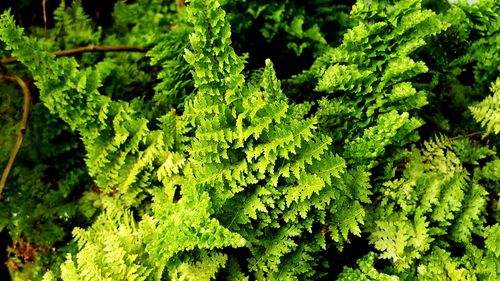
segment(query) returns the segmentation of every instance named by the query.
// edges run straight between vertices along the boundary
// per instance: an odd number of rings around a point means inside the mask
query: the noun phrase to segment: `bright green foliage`
[[[98,89],[102,80],[101,76],[105,76],[109,65],[104,62],[93,68],[79,70],[78,65],[74,59],[70,58],[55,59],[53,55],[43,52],[34,40],[24,37],[19,29],[14,28],[12,17],[4,15],[1,20],[1,37],[17,57],[28,66],[37,82],[42,100],[51,112],[58,114],[62,120],[66,121],[73,130],[77,129],[87,150],[86,162],[90,175],[94,177],[97,185],[106,192],[112,192],[114,188],[121,194],[128,194],[124,201],[129,201],[139,196],[141,188],[151,175],[151,165],[164,145],[161,132],[150,132],[147,126],[148,121],[141,115],[141,102],[137,100],[132,103],[114,102],[108,97],[99,94]],[[130,191],[131,185],[135,187],[136,191]],[[75,107],[79,110],[70,110]]]
[[[22,30],[8,11],[0,17],[0,55],[17,57],[21,63],[5,70],[34,80],[36,91],[28,132],[0,203],[0,228],[16,241],[39,246],[35,263],[15,248],[8,260],[17,264],[34,263],[32,279],[58,280],[356,280],[493,280],[500,275],[500,212],[499,117],[498,20],[498,4],[492,0],[484,0],[475,5],[413,0],[358,0],[351,4],[336,4],[329,1],[270,1],[191,0],[178,7],[173,1],[141,0],[132,3],[117,1],[109,26],[96,26],[91,13],[85,14],[86,1],[62,2],[53,13],[54,28]],[[3,165],[14,142],[22,101],[16,86],[1,84],[0,121],[0,161]],[[148,53],[90,53],[60,58],[48,52],[87,44],[116,45],[130,44],[149,48]],[[491,94],[482,90],[494,80]],[[17,276],[29,271],[25,266]]]
[[[491,251],[494,256],[498,258],[500,255],[500,227],[499,223],[495,225],[490,227],[487,231],[487,236],[485,240],[486,248],[490,251]]]
[[[78,244],[80,250],[74,259],[71,254],[68,254],[68,259],[65,263],[61,265],[61,276],[63,280],[118,280],[122,279],[129,280],[147,280],[153,269],[150,264],[145,263],[145,255],[142,238],[137,230],[138,227],[134,221],[131,212],[122,210],[110,204],[106,204],[106,211],[100,215],[89,229],[85,230],[76,228],[73,233]],[[49,280],[57,280],[51,279],[48,274],[45,278]]]
[[[469,107],[475,119],[480,122],[483,127],[486,127],[486,132],[491,133],[498,134],[500,131],[500,77],[492,84],[491,91],[493,92],[493,96],[488,96],[482,101],[476,105]]]
[[[377,271],[374,266],[375,259],[375,255],[372,251],[372,253],[368,254],[356,262],[359,268],[360,269],[345,268],[343,272],[339,276],[338,280],[342,281],[357,280],[369,281],[370,280],[393,281],[397,281],[401,280],[395,275],[391,275],[383,273]]]
[[[151,263],[156,265],[155,274],[158,280],[161,276],[166,265],[170,271],[178,271],[182,272],[184,264],[179,264],[179,259],[171,259],[176,254],[180,254],[183,250],[204,249],[210,250],[216,248],[229,247],[227,246],[239,247],[244,245],[245,241],[240,235],[233,233],[222,227],[218,221],[209,217],[211,213],[211,208],[210,199],[206,193],[198,194],[199,190],[195,189],[194,185],[188,186],[188,182],[183,187],[183,197],[176,203],[171,203],[174,199],[167,195],[157,195],[155,198],[156,202],[153,205],[154,217],[146,217],[143,221],[143,227],[142,234],[147,240],[146,245],[146,250],[149,254]],[[211,262],[222,259],[226,259],[226,256],[218,253],[214,253],[215,260],[209,259]],[[220,267],[220,261],[219,265],[214,268]],[[206,260],[201,263],[207,263]]]
[[[476,280],[466,269],[462,267],[458,261],[450,256],[450,253],[443,250],[439,248],[435,248],[426,260],[424,264],[418,267],[418,274],[419,280]]]
[[[430,254],[424,258],[422,264],[417,267],[417,276],[418,280],[485,280],[492,281],[498,278],[500,262],[498,258],[498,250],[497,248],[500,243],[498,240],[498,223],[490,227],[485,228],[484,235],[486,247],[484,249],[480,249],[472,245],[468,245],[462,258],[452,257],[450,253],[438,247],[434,248]]]
[[[415,130],[422,125],[421,121],[411,113],[427,104],[426,93],[415,89],[408,80],[428,70],[423,61],[415,61],[412,56],[430,37],[439,33],[449,25],[431,11],[422,9],[419,1],[404,1],[390,5],[389,1],[359,1],[350,12],[357,25],[345,32],[341,46],[327,49],[322,56],[318,57],[310,70],[295,79],[303,80],[312,75],[318,79],[316,90],[327,93],[326,97],[319,101],[319,108],[316,114],[320,121],[320,126],[333,137],[334,141],[347,144],[344,157],[350,161],[371,166],[377,163],[375,159],[384,154],[386,147],[393,145],[400,146],[416,139]]]
[[[315,118],[304,118],[306,111],[288,105],[277,80],[271,62],[266,60],[266,66],[255,85],[250,84],[244,85],[244,77],[240,74],[243,67],[241,59],[229,47],[229,27],[223,19],[224,13],[219,7],[217,2],[193,1],[188,10],[194,26],[206,27],[190,35],[192,51],[186,51],[186,59],[194,68],[193,74],[198,93],[192,100],[188,100],[183,117],[195,128],[193,141],[188,149],[195,177],[199,185],[209,189],[217,216],[232,229],[239,231],[248,242],[248,246],[254,257],[249,260],[249,269],[262,279],[277,279],[300,274],[311,274],[309,250],[318,246],[297,244],[294,239],[312,231],[313,220],[325,221],[324,209],[331,200],[340,195],[335,189],[335,179],[340,177],[346,166],[340,157],[327,152],[330,139],[319,134],[313,138],[316,122]],[[358,224],[354,223],[337,226],[345,236],[350,231],[358,229]],[[214,9],[214,13],[207,16],[205,11]],[[290,259],[292,264],[279,265]],[[278,229],[276,220],[282,220]],[[286,113],[296,111],[287,117]]]
[[[472,233],[479,230],[485,221],[483,215],[485,211],[487,193],[475,172],[472,177],[464,167],[461,160],[453,151],[453,143],[445,138],[439,137],[434,141],[425,142],[422,149],[413,151],[401,179],[396,179],[384,184],[383,190],[384,198],[376,208],[375,220],[371,231],[370,240],[378,250],[382,251],[381,258],[391,259],[399,271],[406,269],[417,259],[429,250],[432,242],[445,236],[455,242],[464,243],[470,241]]]

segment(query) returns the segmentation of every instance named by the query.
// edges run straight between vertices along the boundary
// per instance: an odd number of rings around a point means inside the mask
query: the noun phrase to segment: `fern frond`
[[[369,280],[394,281],[398,281],[401,279],[397,276],[388,274],[378,271],[375,267],[375,261],[376,255],[372,252],[369,253],[357,261],[358,269],[344,267],[344,269],[339,276],[337,280],[341,281],[358,280],[368,281]]]
[[[453,151],[454,145],[453,140],[442,136],[437,136],[434,140],[426,141],[422,149],[413,151],[401,179],[396,179],[385,183],[381,190],[384,195],[376,210],[378,219],[374,220],[374,225],[370,226],[370,240],[378,250],[382,251],[381,258],[391,259],[396,269],[400,272],[405,271],[416,260],[426,256],[432,241],[448,236],[453,241],[467,245],[471,239],[472,233],[480,233],[485,222],[485,217],[487,194],[484,187],[478,183],[478,173],[472,177],[462,164],[461,160]],[[474,150],[471,145],[469,149]]]
[[[475,120],[479,122],[485,128],[487,133],[491,133],[498,134],[500,131],[500,77],[492,84],[491,89],[493,95],[488,96],[482,101],[476,105],[469,107]]]
[[[73,231],[80,251],[74,257],[69,253],[66,262],[61,265],[61,269],[63,280],[112,280],[121,279],[125,276],[129,280],[152,280],[153,264],[147,264],[147,257],[143,250],[143,241],[138,230],[138,225],[134,220],[131,212],[121,210],[115,203],[107,202],[107,207],[105,212],[101,214],[89,229],[85,230],[77,228]]]

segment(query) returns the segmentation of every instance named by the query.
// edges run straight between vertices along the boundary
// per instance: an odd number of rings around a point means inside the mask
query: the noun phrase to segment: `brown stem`
[[[176,5],[178,10],[179,10],[185,7],[185,0],[176,0]]]
[[[23,114],[20,123],[19,132],[18,130],[16,141],[10,155],[7,165],[4,170],[0,182],[0,201],[2,198],[2,192],[4,188],[15,159],[19,151],[25,135],[28,124],[28,121],[31,104],[31,94],[28,87],[24,81],[20,77],[13,75],[0,75],[0,81],[5,81],[17,83],[17,84],[21,89],[23,93],[24,100],[23,109]]]
[[[107,45],[101,46],[93,45],[84,46],[80,47],[61,50],[50,52],[56,56],[70,56],[82,53],[91,52],[147,52],[148,50],[147,48],[143,48],[135,46],[119,45]],[[19,62],[17,58],[13,57],[7,58],[0,58],[0,64],[13,64]]]
[[[469,138],[479,135],[481,135],[485,132],[483,131],[479,131],[471,133],[464,135],[457,136],[450,138],[448,139],[450,140],[456,140],[460,139]]]
[[[47,23],[46,6],[46,0],[42,0],[42,9],[43,13],[44,27],[44,35],[47,36]]]

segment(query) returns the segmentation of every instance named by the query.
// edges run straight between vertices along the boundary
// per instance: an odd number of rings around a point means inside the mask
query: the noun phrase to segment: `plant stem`
[[[461,135],[450,138],[448,139],[451,140],[456,140],[465,138],[469,138],[479,135],[481,135],[485,132],[483,131],[479,131],[471,133],[465,135]]]
[[[70,56],[82,53],[91,52],[147,52],[148,50],[147,48],[143,48],[135,46],[119,45],[106,45],[102,46],[94,45],[85,46],[56,51],[50,52],[56,56]],[[0,64],[12,64],[19,63],[18,59],[14,57],[7,58],[0,58]]]
[[[13,75],[0,75],[0,81],[5,81],[17,83],[17,84],[21,89],[23,93],[24,100],[23,109],[23,113],[19,129],[14,147],[11,152],[7,165],[4,170],[0,182],[0,201],[2,198],[2,192],[5,186],[8,177],[13,165],[15,159],[22,144],[26,130],[28,125],[28,121],[31,104],[31,94],[28,87],[24,81],[20,77]]]
[[[183,0],[176,0],[176,5],[178,10],[180,10],[184,8],[185,6],[185,1]]]

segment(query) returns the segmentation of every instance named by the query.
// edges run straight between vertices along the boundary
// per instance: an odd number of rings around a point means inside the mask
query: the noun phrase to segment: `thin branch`
[[[475,136],[484,134],[484,131],[478,131],[476,132],[470,133],[465,135],[461,135],[450,138],[448,139],[451,140],[457,140],[466,138],[470,138]]]
[[[43,13],[44,27],[44,35],[47,36],[47,22],[46,5],[46,0],[42,0],[42,9]]]
[[[185,6],[185,0],[176,0],[176,5],[178,10],[180,10],[184,8]]]
[[[71,56],[82,53],[93,52],[147,52],[148,50],[147,48],[143,48],[135,46],[119,45],[106,45],[102,46],[94,45],[84,46],[80,47],[61,50],[50,52],[56,56]],[[12,64],[19,63],[18,59],[14,57],[7,58],[0,58],[0,64]]]
[[[23,109],[23,114],[20,123],[19,132],[18,130],[16,141],[13,148],[9,159],[7,165],[4,170],[0,182],[0,201],[2,198],[2,192],[4,188],[15,159],[19,151],[21,146],[27,129],[28,123],[29,114],[31,105],[31,94],[28,87],[24,81],[20,77],[13,75],[0,75],[0,81],[5,81],[17,83],[17,84],[21,89],[23,93],[24,100]]]

